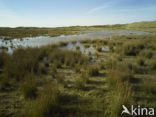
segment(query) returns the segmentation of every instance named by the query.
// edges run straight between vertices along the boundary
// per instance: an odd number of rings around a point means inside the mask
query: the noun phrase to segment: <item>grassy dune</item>
[[[150,22],[138,22],[132,23],[127,25],[126,28],[129,29],[134,30],[132,29],[138,30],[142,30],[150,32],[156,32],[156,21],[152,21]]]
[[[108,25],[104,25],[86,26],[76,26],[66,27],[50,28],[46,28],[28,27],[20,27],[14,28],[4,27],[0,27],[0,35],[2,38],[3,36],[5,40],[11,40],[17,38],[17,39],[21,39],[25,37],[29,37],[44,36],[54,36],[67,35],[80,34],[85,33],[89,31],[107,30],[138,30],[152,32],[156,32],[156,21],[152,21],[150,22],[139,22],[128,24],[122,24]]]

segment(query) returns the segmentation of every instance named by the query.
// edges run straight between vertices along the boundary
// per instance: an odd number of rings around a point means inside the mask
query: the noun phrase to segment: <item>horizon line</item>
[[[121,23],[107,24],[102,24],[98,25],[100,24],[95,25],[97,24],[89,25],[75,25],[61,26],[53,26],[55,27],[49,26],[50,27],[46,26],[8,26],[10,27],[6,26],[0,26],[0,28],[57,28],[70,27],[79,27],[84,26],[85,27],[96,26],[100,26],[113,25],[121,25],[119,24],[123,25],[135,23],[144,22],[151,22],[156,21],[156,19],[154,20],[148,20],[138,21],[134,21],[127,23]]]

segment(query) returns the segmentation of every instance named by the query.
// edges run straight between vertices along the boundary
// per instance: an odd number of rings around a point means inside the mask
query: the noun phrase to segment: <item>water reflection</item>
[[[79,49],[82,53],[87,55],[91,54],[95,54],[95,53],[97,49],[96,47],[93,47],[93,44],[89,44],[91,45],[87,48],[86,49],[82,43],[80,43],[79,39],[74,45],[72,42],[70,42],[66,45],[68,46],[63,47],[63,49],[72,50],[76,50],[77,47],[79,47]],[[105,52],[109,52],[109,47],[107,46],[102,46],[102,47],[101,51]]]
[[[8,50],[9,53],[13,51],[13,48],[15,48],[15,49],[21,46],[24,47],[39,47],[44,45],[53,44],[61,42],[70,42],[67,46],[69,46],[66,48],[74,50],[76,49],[76,46],[78,46],[80,47],[80,51],[86,54],[90,53],[88,52],[94,53],[95,51],[95,47],[94,49],[92,44],[89,48],[85,49],[84,48],[83,44],[81,44],[79,40],[91,39],[101,39],[110,38],[110,40],[112,40],[114,35],[126,35],[135,34],[137,35],[148,34],[148,32],[138,31],[133,31],[121,30],[119,31],[92,31],[88,33],[84,34],[76,35],[61,35],[57,37],[44,36],[34,37],[30,37],[19,39],[14,39],[10,41],[11,40],[4,40],[4,38],[2,37],[0,37],[0,49],[5,48],[5,47],[9,49]],[[102,51],[108,51],[108,48],[103,46]],[[71,41],[75,41],[75,40],[77,41],[75,45],[71,43]]]

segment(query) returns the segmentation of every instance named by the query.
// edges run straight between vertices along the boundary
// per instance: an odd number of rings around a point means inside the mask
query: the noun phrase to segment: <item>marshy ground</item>
[[[115,36],[114,35],[113,40],[108,39],[82,40],[78,42],[74,41],[70,42],[75,45],[74,49],[69,48],[68,42],[63,42],[58,44],[32,48],[17,48],[12,55],[5,52],[0,52],[0,116],[5,117],[72,117],[121,117],[122,105],[129,107],[132,105],[144,107],[151,107],[156,108],[156,55],[156,46],[155,33],[151,34],[141,35]],[[95,51],[88,51],[90,47]],[[80,51],[82,46],[85,52]],[[108,49],[103,49],[104,46]]]

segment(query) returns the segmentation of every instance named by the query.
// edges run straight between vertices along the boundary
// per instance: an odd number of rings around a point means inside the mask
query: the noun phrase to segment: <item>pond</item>
[[[132,35],[130,34],[139,35],[148,34],[148,32],[140,31],[130,31],[126,30],[110,31],[103,30],[101,31],[92,31],[85,34],[75,35],[62,35],[55,37],[45,36],[33,37],[29,37],[21,39],[6,40],[0,39],[0,46],[1,50],[4,49],[8,50],[9,53],[12,53],[13,51],[13,49],[15,49],[19,47],[39,47],[44,45],[55,44],[61,42],[68,42],[88,39],[98,39],[96,38],[101,39],[110,38],[110,41],[114,35]],[[69,46],[70,47],[71,47],[70,43]],[[92,47],[89,48],[92,49]],[[82,48],[81,46],[80,49]],[[77,44],[79,44],[78,42]]]

